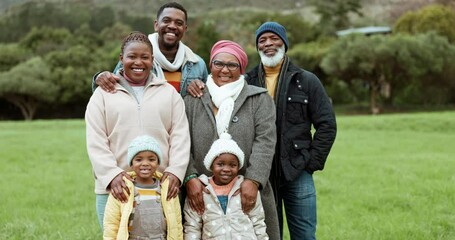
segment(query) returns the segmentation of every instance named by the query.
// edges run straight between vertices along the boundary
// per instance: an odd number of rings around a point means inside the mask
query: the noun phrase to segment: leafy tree
[[[438,5],[430,5],[415,12],[409,12],[401,16],[396,22],[394,26],[394,32],[401,33],[415,34],[428,32],[433,31],[437,32],[440,36],[446,36],[450,42],[455,43],[455,12],[452,8],[448,6]]]
[[[342,78],[347,84],[352,84],[359,80],[365,82],[370,91],[370,108],[373,114],[380,110],[377,102],[381,92],[386,86],[392,86],[391,99],[397,99],[401,94],[401,99],[412,100],[407,103],[431,103],[434,98],[424,93],[430,89],[439,95],[448,96],[444,89],[453,89],[453,76],[443,76],[455,67],[454,62],[455,48],[449,44],[447,40],[435,34],[428,33],[414,37],[407,35],[385,36],[374,36],[368,37],[361,35],[353,35],[341,38],[332,47],[322,61],[321,66],[328,74]],[[447,103],[448,98],[446,97],[438,102],[439,103]]]
[[[94,8],[91,12],[91,18],[89,22],[90,27],[93,31],[98,32],[107,27],[108,27],[112,26],[115,22],[116,18],[114,17],[116,16],[114,10],[109,6],[103,6],[105,7]]]
[[[72,32],[73,31],[83,24],[89,23],[93,17],[94,11],[99,7],[94,7],[93,2],[91,3],[85,2],[81,0],[73,2],[69,1],[65,3],[53,3],[54,12],[47,12],[47,20],[38,25],[31,25],[33,26],[42,27],[47,26],[57,28],[63,28],[67,29]],[[43,10],[46,12],[47,10]]]
[[[9,13],[0,20],[0,26],[2,30],[0,33],[0,42],[12,42],[17,41],[25,36],[33,27],[38,28],[44,27],[55,28],[65,28],[71,31],[76,30],[82,23],[88,23],[90,19],[90,13],[87,9],[91,9],[93,5],[83,5],[80,1],[73,3],[57,4],[59,3],[31,1],[23,4]]]
[[[310,0],[309,3],[315,7],[317,12],[320,16],[320,20],[318,25],[322,35],[334,35],[335,31],[338,30],[350,27],[350,22],[349,15],[352,13],[362,16],[361,10],[362,6],[361,4],[361,0]]]
[[[9,70],[13,67],[21,62],[22,62],[29,58],[30,54],[26,49],[21,47],[17,44],[13,43],[14,44],[0,44],[0,72]]]
[[[77,45],[69,48],[64,51],[55,51],[46,55],[45,59],[52,71],[50,76],[51,82],[58,86],[60,90],[56,98],[60,104],[80,101],[84,101],[90,97],[91,93],[91,81],[93,74],[100,70],[109,69],[110,59],[107,59],[110,57],[109,53],[101,50],[97,51],[94,51],[81,45]]]
[[[379,92],[379,85],[382,78],[380,69],[382,64],[376,56],[375,50],[383,43],[383,38],[377,37],[373,37],[369,38],[358,34],[353,34],[353,35],[341,38],[339,41],[334,44],[322,61],[321,66],[327,73],[338,77],[344,80],[349,84],[355,83],[358,80],[364,81],[369,86],[370,92],[370,108],[372,112],[377,112],[378,110],[376,99]]]
[[[54,100],[58,91],[57,85],[49,81],[50,79],[50,69],[41,57],[36,57],[14,67],[9,71],[0,73],[0,96],[18,107],[26,120],[32,120],[40,103],[49,102]]]
[[[71,45],[83,45],[90,49],[95,49],[103,45],[105,43],[104,42],[99,33],[95,32],[91,29],[90,28],[88,24],[83,24],[77,29],[76,29],[70,42]]]
[[[394,89],[392,99],[397,104],[409,103],[416,104],[445,104],[454,102],[454,98],[452,93],[455,89],[455,83],[453,80],[455,77],[455,46],[450,44],[447,39],[432,32],[424,34],[420,34],[412,36],[399,34],[390,39],[387,46],[390,52],[394,52],[387,61],[391,63],[387,78],[393,83]]]
[[[31,50],[36,54],[42,56],[52,51],[59,50],[67,48],[70,43],[70,39],[72,38],[72,34],[66,29],[55,29],[48,27],[36,28],[34,27],[20,42],[21,46]]]

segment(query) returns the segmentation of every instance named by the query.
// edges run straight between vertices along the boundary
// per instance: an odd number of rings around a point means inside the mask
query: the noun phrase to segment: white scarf
[[[152,33],[154,34],[149,34],[148,37],[152,44],[154,57],[154,66],[153,66],[157,74],[157,77],[161,79],[165,79],[163,70],[161,69],[164,69],[170,72],[174,72],[181,68],[182,65],[184,61],[185,55],[185,49],[186,47],[180,40],[178,49],[173,63],[169,62],[163,54],[159,48],[158,41],[158,33]]]
[[[218,111],[215,117],[216,121],[218,136],[219,134],[220,137],[221,133],[227,132],[229,124],[232,114],[234,106],[234,103],[243,88],[245,83],[244,77],[242,74],[239,79],[233,82],[224,85],[220,87],[215,84],[213,80],[212,75],[209,75],[207,79],[206,85],[210,94],[212,98],[212,101],[218,109]]]

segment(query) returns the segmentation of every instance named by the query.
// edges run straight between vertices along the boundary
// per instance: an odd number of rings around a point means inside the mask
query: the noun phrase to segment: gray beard
[[[271,57],[266,56],[262,51],[259,51],[260,58],[263,65],[269,67],[275,67],[280,63],[284,56],[285,52],[285,46],[283,45],[284,46],[280,47],[275,55]]]

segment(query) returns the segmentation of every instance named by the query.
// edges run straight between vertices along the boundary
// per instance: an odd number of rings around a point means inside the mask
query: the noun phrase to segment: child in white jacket
[[[204,192],[204,196],[205,212],[201,215],[191,209],[188,201],[185,202],[184,211],[185,216],[184,233],[184,239],[268,239],[264,218],[265,218],[260,195],[257,196],[255,207],[247,214],[243,213],[241,202],[241,197],[238,191],[244,178],[237,172],[243,167],[244,159],[244,153],[228,133],[223,133],[212,145],[204,160],[204,164],[208,170],[214,174],[210,177],[203,175],[199,176],[199,180],[205,185],[208,193]]]

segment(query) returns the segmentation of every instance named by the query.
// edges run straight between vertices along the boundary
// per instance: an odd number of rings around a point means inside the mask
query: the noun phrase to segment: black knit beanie
[[[258,40],[261,35],[266,32],[270,32],[274,33],[280,37],[284,43],[285,45],[285,51],[287,52],[289,44],[286,34],[286,30],[283,26],[276,22],[264,22],[256,31],[256,48],[257,46]]]

